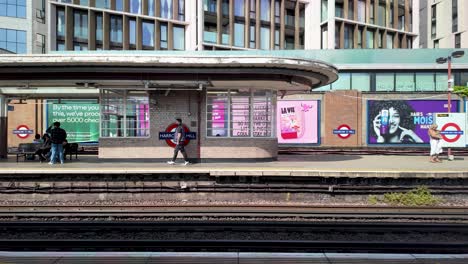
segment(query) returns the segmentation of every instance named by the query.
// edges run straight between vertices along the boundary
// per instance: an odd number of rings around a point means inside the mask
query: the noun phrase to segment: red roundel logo
[[[166,128],[165,132],[170,133],[175,133],[178,126],[178,124],[177,123],[173,123]],[[171,147],[175,148],[176,146],[175,138],[176,136],[175,134],[173,139],[167,139],[165,140],[167,144]],[[185,127],[184,123],[182,126],[186,134],[190,131],[186,125]],[[190,141],[190,139],[186,136],[184,141],[184,145],[187,145]]]
[[[29,137],[30,134],[32,134],[32,132],[27,125],[19,125],[14,132],[20,139],[24,139]]]
[[[441,132],[450,131],[461,131],[461,128],[455,123],[447,123],[441,128]],[[447,142],[451,143],[456,142],[459,138],[460,140],[461,134],[456,134],[455,137],[451,138],[447,137],[447,135],[443,133],[441,133],[442,138]],[[454,130],[448,130],[446,129],[450,127],[456,129]]]

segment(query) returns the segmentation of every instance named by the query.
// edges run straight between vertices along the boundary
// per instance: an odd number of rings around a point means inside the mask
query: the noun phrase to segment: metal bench
[[[10,153],[15,154],[16,154],[16,162],[19,162],[19,158],[21,157],[25,158],[24,159],[25,162],[26,160],[27,155],[33,155],[35,154],[37,150],[39,150],[42,144],[28,143],[20,143],[17,150]]]

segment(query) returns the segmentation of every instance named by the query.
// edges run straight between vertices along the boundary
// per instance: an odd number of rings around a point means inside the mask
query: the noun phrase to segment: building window
[[[227,23],[223,25],[222,26],[221,43],[225,45],[229,45],[230,43],[230,25],[231,24]]]
[[[130,12],[134,14],[141,14],[142,12],[142,0],[130,0]]]
[[[394,73],[376,73],[375,80],[376,84],[375,82],[376,91],[381,92],[387,92],[394,91]]]
[[[143,21],[142,24],[142,43],[143,49],[149,49],[154,50],[154,33],[155,27],[153,22],[145,21]]]
[[[123,25],[122,21],[122,17],[113,15],[111,15],[110,18],[110,37],[111,45],[114,46],[121,46],[122,44],[122,25]]]
[[[371,49],[375,48],[374,47],[374,40],[375,32],[369,29],[367,29],[366,34],[366,48]]]
[[[453,33],[458,32],[458,0],[452,0],[452,31]]]
[[[213,43],[217,43],[217,28],[216,24],[210,23],[205,22],[204,28],[204,32],[203,41],[206,42]]]
[[[344,37],[344,48],[347,49],[351,49],[353,48],[354,40],[354,25],[349,25],[345,24]]]
[[[65,11],[62,9],[57,9],[56,24],[56,35],[57,39],[64,40],[65,34]]]
[[[253,48],[252,49],[256,48],[256,37],[255,26],[250,26],[250,35],[249,48]]]
[[[442,91],[446,92],[448,87],[447,85],[448,83],[448,76],[446,72],[442,73],[437,73],[435,74],[436,86],[436,91]]]
[[[235,0],[234,3],[234,15],[240,17],[244,17],[244,0]]]
[[[124,90],[120,91],[106,90],[102,90],[100,97],[101,119],[101,137],[109,137],[113,138],[118,137],[149,137],[150,133],[149,118],[149,99],[146,92],[128,91]]]
[[[222,1],[221,3],[221,7],[222,15],[226,17],[229,17],[229,0],[220,0]]]
[[[136,48],[136,33],[137,29],[136,28],[136,20],[134,19],[129,19],[129,48],[133,50],[137,49]]]
[[[344,7],[344,3],[342,2],[336,2],[335,5],[335,17],[344,18],[344,11],[343,13]]]
[[[371,24],[375,24],[375,5],[374,0],[371,0],[370,4],[369,15],[369,23]]]
[[[96,25],[96,43],[102,44],[103,38],[103,18],[102,14],[97,14],[95,15]]]
[[[19,18],[26,18],[26,0],[0,0],[0,16],[14,17]]]
[[[248,90],[244,92],[237,90],[231,90],[220,92],[208,91],[207,96],[207,137],[237,137],[241,138],[260,137],[274,137],[272,122],[275,111],[273,102],[275,94],[268,90]]]
[[[123,11],[123,0],[116,0],[115,9],[117,11]]]
[[[74,34],[73,36],[75,40],[80,40],[87,41],[88,37],[88,13],[83,11],[79,11],[75,10],[74,13]]]
[[[290,50],[295,49],[294,38],[294,36],[285,36],[285,40],[284,47],[286,50]]]
[[[321,22],[323,22],[327,20],[328,18],[328,0],[321,0]],[[276,11],[276,6],[275,8],[275,13]]]
[[[172,0],[160,0],[160,17],[163,18],[172,19],[172,15],[173,9],[172,4]]]
[[[386,27],[386,3],[379,3],[378,8],[378,25],[381,26]]]
[[[350,20],[354,20],[354,0],[352,1],[348,1],[348,17],[346,17]]]
[[[160,23],[160,49],[163,50],[167,50],[168,48],[168,30],[167,23]]]
[[[110,2],[112,1],[108,0],[95,0],[95,7],[98,8],[106,9],[110,9]]]
[[[366,4],[365,0],[358,0],[357,7],[358,17],[358,21],[364,23],[366,22]]]
[[[286,26],[294,27],[295,25],[295,10],[293,9],[286,9],[285,16],[285,22]]]
[[[78,3],[79,5],[88,6],[89,5],[89,1],[87,0],[79,0]]]
[[[256,19],[256,0],[249,0],[250,2],[250,19]]]
[[[155,0],[148,0],[148,6],[147,13],[148,11],[148,16],[155,16]]]
[[[332,90],[350,90],[351,88],[351,74],[349,73],[339,73],[339,77],[338,80],[333,83],[332,84],[331,86]]]
[[[65,42],[63,41],[57,41],[56,46],[56,50],[59,51],[65,51]]]
[[[234,26],[234,45],[238,47],[244,47],[244,29],[245,25],[240,23],[235,23]]]
[[[275,50],[279,50],[280,48],[280,31],[279,29],[275,29],[275,33],[274,48]]]
[[[436,15],[437,11],[436,7],[438,6],[434,5],[431,8],[431,37],[432,39],[436,38]]]
[[[260,30],[260,49],[262,49],[266,50],[270,49],[270,28],[268,27],[261,27]]]
[[[260,19],[263,21],[270,21],[270,0],[260,0]]]
[[[414,92],[415,90],[415,78],[413,73],[396,73],[396,80],[395,84],[396,84],[395,90],[398,92]]]
[[[37,33],[36,34],[36,46],[40,51],[41,54],[45,54],[46,52],[46,39],[45,35]]]
[[[386,40],[386,48],[389,49],[393,49],[394,47],[394,39],[395,35],[390,33],[387,33]]]
[[[178,19],[181,21],[185,21],[185,0],[179,0],[178,5]]]
[[[416,73],[416,91],[435,91],[435,86],[434,73]]]
[[[173,46],[174,50],[185,50],[185,27],[183,26],[175,26],[174,24],[173,31],[174,31],[173,38]]]
[[[76,51],[87,51],[88,49],[88,45],[87,43],[75,42],[73,43],[74,47],[73,50]]]
[[[439,48],[439,40],[434,40],[434,45],[433,43],[434,48]]]
[[[10,29],[0,28],[0,49],[6,50],[17,54],[23,54],[27,53],[26,42],[26,31],[22,31]]]
[[[455,34],[455,48],[461,48],[461,34],[459,33],[457,34]]]
[[[364,91],[370,91],[370,74],[368,73],[352,73],[351,82],[351,87],[353,90]]]
[[[281,23],[280,22],[281,7],[280,6],[280,0],[275,0],[275,21],[273,21],[277,24]]]
[[[212,13],[216,13],[217,7],[217,0],[204,0],[204,11],[210,12]]]

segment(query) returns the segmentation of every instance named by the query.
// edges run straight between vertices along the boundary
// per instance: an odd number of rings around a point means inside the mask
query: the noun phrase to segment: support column
[[[0,94],[0,159],[6,159],[7,157],[7,132],[8,128],[7,115],[7,100],[5,96]]]

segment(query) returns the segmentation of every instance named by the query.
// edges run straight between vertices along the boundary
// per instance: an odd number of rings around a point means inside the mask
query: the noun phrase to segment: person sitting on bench
[[[51,148],[51,142],[50,137],[48,134],[44,134],[42,138],[43,142],[41,147],[37,150],[35,154],[39,156],[40,162],[47,160],[47,159],[46,155],[50,152]]]

